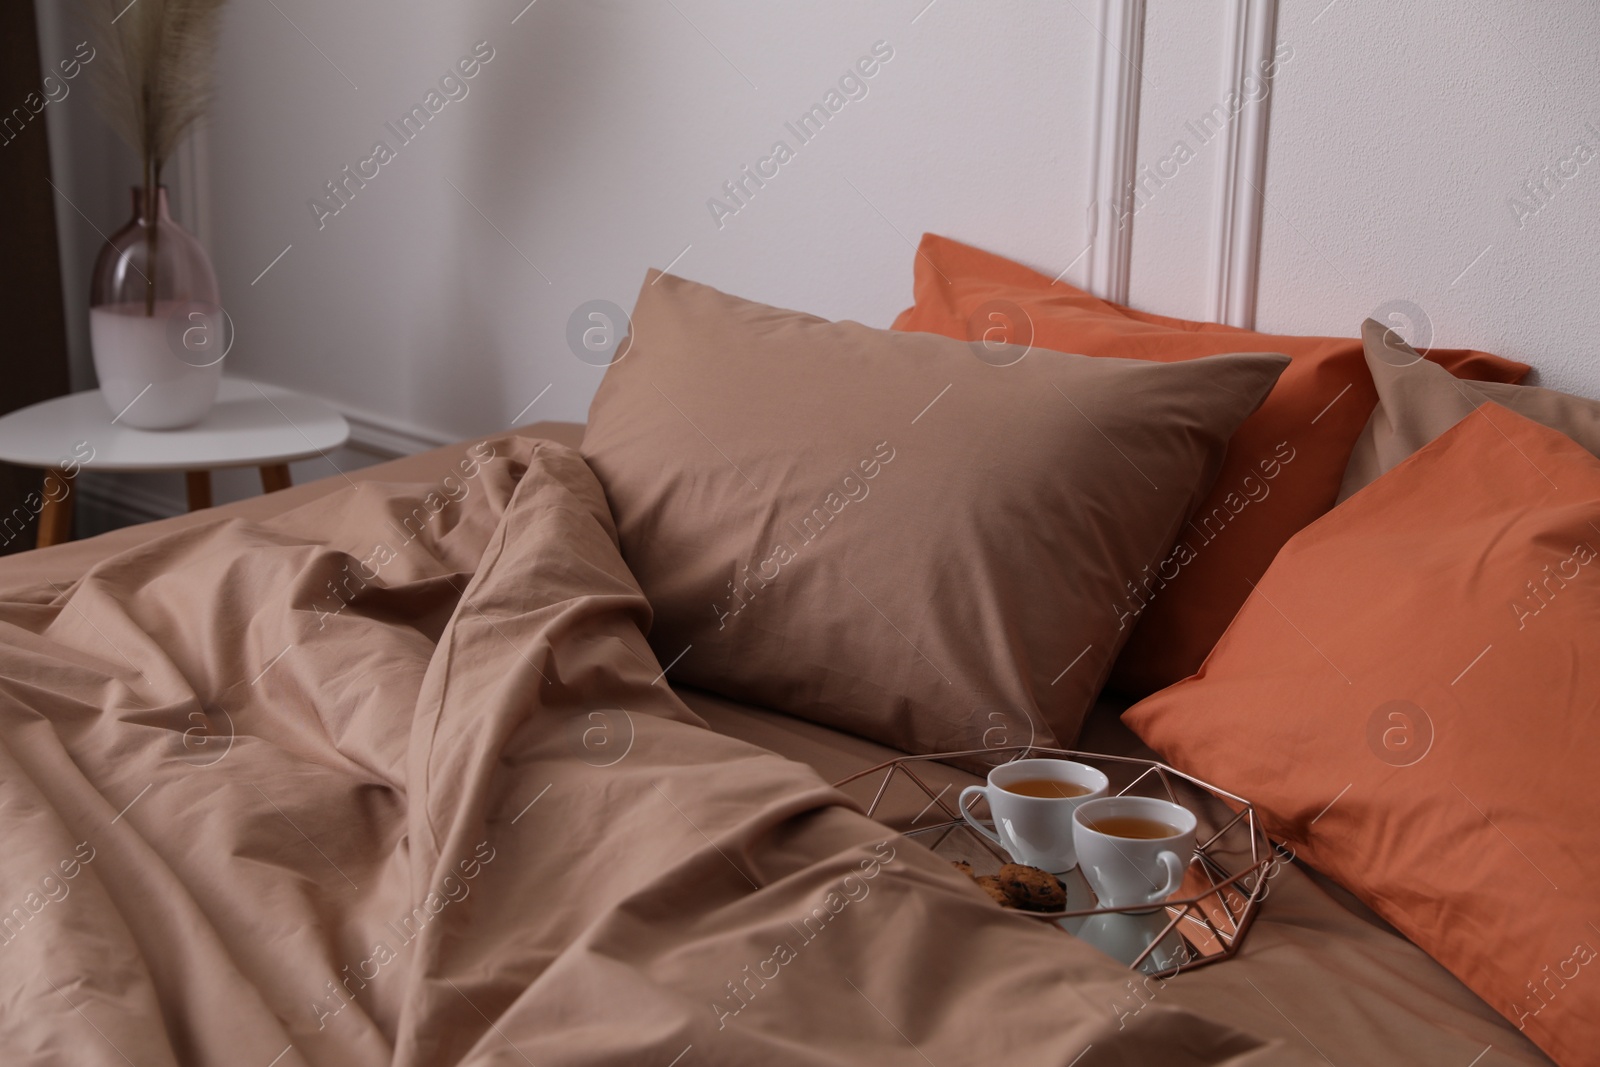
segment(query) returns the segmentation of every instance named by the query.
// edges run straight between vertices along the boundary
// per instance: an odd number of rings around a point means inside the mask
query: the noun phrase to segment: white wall
[[[1146,14],[1135,163],[1155,165],[1183,140],[1195,153],[1137,212],[1127,264],[1133,304],[1195,319],[1221,314],[1220,254],[1232,229],[1218,221],[1240,147],[1195,138],[1191,124],[1227,95],[1243,14],[1276,16],[1275,43],[1293,51],[1275,73],[1264,140],[1257,324],[1273,331],[1354,334],[1361,319],[1392,300],[1422,307],[1436,344],[1475,345],[1535,363],[1545,384],[1600,397],[1600,366],[1588,352],[1600,313],[1587,265],[1600,222],[1600,163],[1584,164],[1537,213],[1518,221],[1508,204],[1525,178],[1559,161],[1600,117],[1600,10],[1586,0],[1475,9],[1470,19],[1450,0],[994,0],[888,0],[870,5],[834,0],[782,5],[712,0],[475,0],[452,6],[279,0],[227,8],[213,121],[176,191],[208,238],[239,333],[231,370],[315,393],[362,417],[362,438],[410,449],[537,418],[581,419],[601,373],[570,353],[565,334],[572,310],[597,297],[629,308],[647,266],[662,266],[756,299],[883,326],[910,300],[911,246],[925,229],[973,241],[1056,274],[1089,245],[1087,206],[1114,198],[1092,181],[1101,13]],[[48,113],[58,182],[87,219],[58,199],[72,316],[75,382],[89,385],[82,298],[99,236],[124,221],[132,164],[92,114],[85,85]],[[881,39],[895,54],[815,139],[719,228],[706,203],[777,140]],[[399,118],[482,40],[495,55],[418,137],[320,228],[309,204]],[[146,511],[177,506],[176,480],[122,480]],[[46,59],[79,39],[61,27],[61,5],[39,2]],[[256,491],[249,476],[233,475],[221,497]],[[332,471],[320,460],[297,470],[300,479]],[[341,466],[373,460],[347,451]]]
[[[1278,68],[1270,95],[1256,325],[1272,332],[1354,335],[1363,317],[1402,300],[1422,309],[1435,345],[1478,347],[1532,363],[1539,384],[1600,398],[1600,366],[1591,340],[1600,334],[1600,298],[1592,264],[1600,228],[1600,9],[1590,0],[1464,6],[1441,0],[1280,0],[1275,39],[1292,53]],[[1223,27],[1245,0],[1149,0],[1139,144],[1141,165],[1168,153],[1185,120],[1207,109],[1223,93],[1227,65]],[[1221,187],[1210,145],[1135,216],[1130,301],[1147,309],[1205,319],[1215,248],[1208,236]],[[1518,219],[1511,198],[1539,206],[1520,184],[1562,160],[1585,137],[1596,153],[1532,216]]]
[[[1600,289],[1594,264],[1600,227],[1600,9],[1589,0],[1551,0],[1537,4],[1461,5],[1437,0],[1343,0],[1318,19],[1321,2],[1285,2],[1278,32],[1297,47],[1275,95],[1262,260],[1261,325],[1272,329],[1351,330],[1354,322],[1388,300],[1405,299],[1418,304],[1432,321],[1435,345],[1480,347],[1532,363],[1545,386],[1600,398],[1600,365],[1594,340],[1600,336]],[[1581,138],[1595,154],[1538,213],[1520,224],[1507,202],[1515,197],[1534,204],[1520,184],[1569,154]]]
[[[232,371],[300,388],[443,440],[505,426],[548,386],[550,391],[523,418],[582,419],[601,372],[567,351],[566,319],[581,302],[602,297],[630,309],[646,268],[677,260],[676,271],[756,299],[885,326],[909,300],[913,242],[928,228],[976,241],[1056,271],[1086,242],[1084,210],[1095,34],[1072,4],[1030,0],[975,6],[966,0],[758,5],[729,0],[540,0],[520,14],[522,2],[316,4],[309,0],[278,0],[278,4],[234,3],[226,10],[218,95],[208,136],[212,242],[225,300],[239,330]],[[706,203],[745,164],[755,165],[796,120],[881,40],[894,57],[740,212],[718,227]],[[414,141],[320,228],[307,202],[369,152],[385,131],[481,40],[495,55]],[[60,160],[64,183],[100,228],[121,222],[126,175],[74,164],[104,150],[97,119],[83,108],[77,149]],[[70,240],[94,249],[82,220],[68,209],[59,215]]]
[[[1000,17],[946,0],[912,21],[920,5],[834,2],[776,7],[719,0],[541,1],[512,22],[521,4],[468,4],[444,14],[423,6],[280,4],[329,59],[312,50],[270,5],[232,9],[212,152],[220,267],[240,325],[238,368],[456,436],[504,426],[549,385],[530,417],[582,418],[601,373],[567,351],[566,320],[580,303],[602,297],[630,309],[647,266],[666,267],[753,298],[884,325],[908,300],[912,242],[927,227],[954,231],[1047,263],[1078,237],[1082,171],[1074,147],[1083,141],[1088,99],[1085,29],[1069,9],[1044,1],[1006,3]],[[319,231],[307,203],[480,40],[496,55],[423,134]],[[705,202],[788,133],[785,129],[881,39],[894,53],[852,103],[719,230]],[[254,287],[247,283],[291,242],[291,252]]]
[[[538,418],[582,419],[601,374],[568,351],[566,321],[578,304],[601,297],[630,310],[646,268],[676,261],[675,271],[751,298],[885,326],[909,300],[914,243],[925,229],[965,238],[1057,272],[1083,247],[1095,47],[1094,5],[1043,0],[897,0],[866,5],[846,0],[777,5],[725,0],[538,0],[444,3],[231,3],[219,58],[219,88],[207,137],[212,251],[237,335],[230,370],[317,394],[424,441],[452,439]],[[789,134],[784,127],[816,103],[880,40],[894,57],[740,212],[717,227],[706,201]],[[422,98],[479,41],[495,56],[398,156],[320,228],[308,202],[389,134],[384,128]],[[131,168],[105,165],[105,135],[91,109],[53,116],[71,150],[57,154],[62,183],[101,229],[121,223]],[[68,242],[92,254],[99,239],[72,210],[57,205]],[[67,264],[68,282],[86,288],[84,255]],[[41,18],[58,23],[58,5],[39,2]],[[88,355],[77,337],[80,380]]]
[[[1134,234],[1129,293],[1134,305],[1171,315],[1200,320],[1209,318],[1207,292],[1211,247],[1207,222],[1217,190],[1218,148],[1216,141],[1202,142],[1191,127],[1219,93],[1228,1],[1224,0],[1155,0],[1147,10],[1137,147],[1142,186],[1133,215]],[[1159,167],[1173,175],[1168,179],[1153,170]]]

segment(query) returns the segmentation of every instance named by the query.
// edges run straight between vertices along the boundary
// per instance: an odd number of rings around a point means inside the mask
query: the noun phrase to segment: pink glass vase
[[[95,261],[90,296],[90,334],[94,365],[103,395],[116,423],[138,429],[159,430],[187,427],[203,419],[215,401],[226,351],[225,324],[215,273],[201,244],[170,217],[166,188],[160,188],[152,211],[144,187],[132,188],[133,219],[110,238]]]

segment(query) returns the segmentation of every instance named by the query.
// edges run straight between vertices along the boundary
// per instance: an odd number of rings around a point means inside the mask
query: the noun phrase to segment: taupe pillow
[[[1016,348],[986,349],[936,335],[879,330],[752,303],[680,278],[651,272],[639,294],[626,355],[609,368],[592,405],[582,450],[606,490],[626,559],[655,610],[652,644],[671,678],[919,753],[1006,743],[1071,743],[1133,621],[1131,596],[1147,596],[1179,529],[1215,476],[1231,432],[1260,404],[1289,360],[1284,355],[1228,355],[1178,363],[1092,358]]]
[[[1486,402],[1496,403],[1568,436],[1592,454],[1600,455],[1600,403],[1552,390],[1494,382],[1461,380],[1422,356],[1384,324],[1369,318],[1361,327],[1365,356],[1380,399],[1352,453],[1337,499],[1341,502],[1398,465]]]

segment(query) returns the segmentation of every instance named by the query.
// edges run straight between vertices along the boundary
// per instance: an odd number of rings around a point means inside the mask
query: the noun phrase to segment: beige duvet
[[[260,522],[221,512],[151,531],[6,561],[0,588],[0,1063],[73,1065],[629,1064],[1256,1064],[1307,1062],[1284,1044],[1159,1003],[1127,1021],[1104,1007],[1126,982],[1123,970],[1084,945],[998,909],[942,861],[864,817],[808,767],[712,731],[672,693],[642,634],[650,611],[618,554],[601,490],[575,451],[504,437],[411,483],[353,482]]]

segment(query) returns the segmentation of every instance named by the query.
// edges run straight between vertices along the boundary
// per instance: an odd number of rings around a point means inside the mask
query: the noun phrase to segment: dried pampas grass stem
[[[90,68],[99,80],[99,104],[109,123],[145,162],[158,170],[209,103],[222,0],[84,0],[100,60]]]

